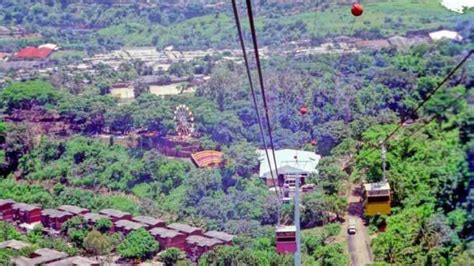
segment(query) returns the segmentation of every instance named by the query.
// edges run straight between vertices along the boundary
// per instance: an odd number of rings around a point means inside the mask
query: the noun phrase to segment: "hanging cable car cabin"
[[[366,216],[383,215],[381,214],[387,215],[391,213],[391,192],[389,183],[385,181],[374,183],[368,183],[364,184],[364,212]]]
[[[281,225],[277,227],[276,232],[276,249],[277,253],[295,253],[297,249],[296,238],[296,226],[292,225],[293,226]]]

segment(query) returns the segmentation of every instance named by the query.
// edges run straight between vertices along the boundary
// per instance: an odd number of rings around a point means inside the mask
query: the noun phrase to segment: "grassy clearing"
[[[304,38],[314,34],[319,36],[355,34],[357,30],[369,31],[378,29],[383,36],[403,35],[409,31],[429,29],[435,29],[442,26],[452,28],[457,22],[474,20],[474,11],[463,14],[452,12],[442,7],[439,1],[429,0],[386,0],[384,1],[363,1],[365,12],[361,17],[355,18],[350,14],[350,4],[333,4],[325,10],[316,12],[312,11],[300,13],[295,15],[283,16],[273,18],[265,17],[257,17],[256,26],[261,38],[273,38],[271,34],[265,34],[265,25],[280,25],[284,27],[299,21],[305,25],[306,31]],[[179,44],[191,47],[209,46],[217,44],[226,46],[234,43],[236,33],[233,18],[229,13],[221,13],[217,15],[210,15],[198,17],[166,27],[153,25],[146,25],[136,22],[116,25],[99,31],[99,36],[115,38],[119,39],[127,46],[148,46],[153,44],[153,37],[157,46],[163,46],[171,44]],[[248,21],[242,16],[244,30],[248,28]]]

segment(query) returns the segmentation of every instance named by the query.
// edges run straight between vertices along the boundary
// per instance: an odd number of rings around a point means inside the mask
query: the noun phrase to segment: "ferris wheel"
[[[176,132],[179,138],[184,138],[190,137],[195,133],[194,117],[192,112],[189,107],[183,104],[177,106],[174,112],[174,120],[176,124]]]

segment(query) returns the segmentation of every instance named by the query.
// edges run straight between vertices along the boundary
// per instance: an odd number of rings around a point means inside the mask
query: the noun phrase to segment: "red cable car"
[[[308,109],[304,106],[303,105],[300,109],[300,113],[301,115],[305,115],[308,111]]]
[[[352,15],[358,17],[356,16],[361,16],[363,13],[363,7],[362,5],[358,3],[354,3],[352,6],[351,11]]]
[[[281,225],[277,227],[276,232],[276,249],[277,253],[295,253],[297,249],[296,238],[296,226],[292,225],[292,226]]]
[[[310,143],[312,144],[310,145],[316,146],[317,145],[317,141],[316,140],[312,140]]]

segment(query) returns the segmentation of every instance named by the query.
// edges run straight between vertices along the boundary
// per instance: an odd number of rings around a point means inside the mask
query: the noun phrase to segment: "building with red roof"
[[[16,59],[25,59],[29,60],[38,59],[44,59],[48,58],[53,51],[54,50],[46,47],[41,48],[31,47],[27,47],[22,49],[15,54]]]

